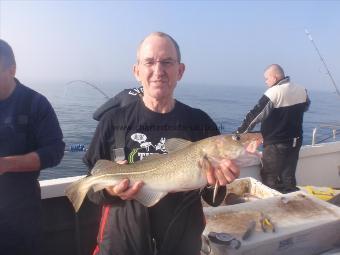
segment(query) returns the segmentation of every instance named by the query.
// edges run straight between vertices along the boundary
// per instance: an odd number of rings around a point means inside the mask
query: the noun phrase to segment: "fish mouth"
[[[257,133],[251,133],[241,134],[240,136],[240,140],[246,151],[250,153],[255,153],[260,145],[261,145],[263,141],[262,134],[259,132],[255,132]]]
[[[242,153],[233,161],[240,167],[246,167],[260,164],[262,156],[261,152],[259,152],[255,146],[251,145],[251,149],[247,148],[248,146],[244,149],[243,153]]]

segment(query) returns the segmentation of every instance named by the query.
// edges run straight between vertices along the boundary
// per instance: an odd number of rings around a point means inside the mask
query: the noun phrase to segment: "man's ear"
[[[178,76],[177,81],[180,81],[184,73],[185,69],[185,66],[182,62],[181,64],[180,62],[178,72]]]
[[[13,77],[15,77],[16,71],[16,65],[14,64],[12,65],[8,68],[8,70],[9,74]]]
[[[139,83],[140,81],[139,72],[139,68],[138,64],[134,64],[133,67],[133,73],[135,77],[135,78]]]

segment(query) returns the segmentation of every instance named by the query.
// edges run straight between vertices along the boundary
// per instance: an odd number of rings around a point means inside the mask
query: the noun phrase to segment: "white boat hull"
[[[299,186],[311,185],[315,186],[326,187],[340,188],[340,142],[331,142],[329,143],[325,143],[314,145],[315,146],[309,145],[303,146],[301,149],[296,174],[297,182]]]
[[[65,196],[65,189],[68,185],[84,176],[71,177],[40,181],[42,193],[44,216],[44,241],[43,248],[44,254],[55,255],[63,254],[66,255],[86,255],[91,254],[96,243],[96,235],[98,230],[100,215],[100,208],[87,201],[85,202],[76,217],[72,206]],[[301,150],[297,170],[297,179],[298,185],[306,185],[336,187],[340,188],[340,142],[320,144],[314,146],[303,146]],[[260,181],[260,165],[254,165],[241,169],[241,177],[252,177]]]

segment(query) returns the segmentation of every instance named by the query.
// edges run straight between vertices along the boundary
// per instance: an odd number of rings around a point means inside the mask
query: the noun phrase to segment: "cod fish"
[[[180,192],[198,189],[207,185],[207,180],[205,171],[208,167],[217,165],[221,160],[230,159],[234,160],[239,167],[242,167],[250,164],[259,163],[259,154],[256,150],[260,142],[261,136],[259,133],[250,133],[240,135],[240,140],[233,139],[231,135],[219,135],[200,140],[196,142],[191,142],[183,139],[173,138],[166,140],[165,147],[168,154],[154,154],[149,156],[143,160],[132,164],[120,164],[107,160],[98,160],[92,170],[91,175],[75,182],[66,188],[66,195],[73,204],[75,211],[78,211],[86,195],[90,189],[96,192],[110,186],[115,185],[124,179],[130,179],[130,185],[138,181],[143,181],[144,184],[141,189],[136,195],[135,199],[145,206],[150,207],[154,205],[162,198],[170,192]]]

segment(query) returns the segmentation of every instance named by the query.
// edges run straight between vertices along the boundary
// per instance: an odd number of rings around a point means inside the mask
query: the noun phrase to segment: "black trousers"
[[[42,219],[41,212],[40,208],[23,208],[19,211],[12,211],[11,215],[0,213],[0,255],[41,255],[42,231]]]
[[[264,148],[262,160],[261,176],[263,184],[264,184],[280,192],[285,193],[292,192],[298,190],[296,186],[296,178],[295,176],[296,168],[299,156],[299,153],[302,143],[299,139],[295,145],[291,142],[287,143],[282,143],[265,145]]]

